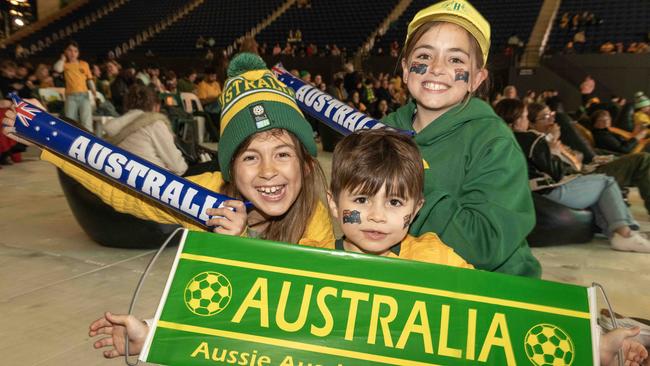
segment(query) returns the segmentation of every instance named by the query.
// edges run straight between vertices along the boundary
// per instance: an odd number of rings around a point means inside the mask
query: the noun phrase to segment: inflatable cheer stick
[[[16,116],[15,129],[17,135],[59,155],[85,168],[152,199],[182,214],[205,227],[210,216],[206,214],[206,209],[223,207],[223,202],[234,199],[221,195],[175,175],[156,165],[109,143],[58,118],[19,98],[15,93],[9,94],[15,105]],[[247,208],[252,205],[247,202]]]
[[[362,129],[372,129],[387,128],[399,131],[414,137],[415,132],[397,129],[388,126],[372,118],[352,107],[327,94],[295,77],[279,65],[275,65],[273,71],[279,80],[295,91],[296,101],[301,110],[324,123],[338,132],[344,135],[348,135],[353,132]]]

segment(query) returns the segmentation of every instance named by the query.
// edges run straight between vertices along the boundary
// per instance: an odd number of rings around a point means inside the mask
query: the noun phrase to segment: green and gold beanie
[[[294,98],[294,91],[276,78],[259,56],[251,53],[240,53],[231,60],[227,73],[229,78],[225,82],[222,94],[219,99],[222,109],[221,114],[220,137],[218,149],[218,158],[224,181],[230,181],[230,165],[234,154],[241,143],[253,134],[273,129],[284,129],[294,134],[312,156],[316,156],[317,149],[313,136],[312,129],[297,105]]]

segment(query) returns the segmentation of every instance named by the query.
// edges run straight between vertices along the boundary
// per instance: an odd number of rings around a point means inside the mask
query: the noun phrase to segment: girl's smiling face
[[[417,103],[419,116],[429,123],[456,105],[462,102],[468,92],[474,92],[487,77],[487,71],[483,69],[479,70],[476,65],[480,62],[476,58],[476,47],[472,47],[470,41],[470,35],[462,28],[454,24],[443,22],[434,25],[424,32],[414,45],[411,52],[402,60],[403,78],[411,95]]]
[[[274,217],[284,215],[294,203],[302,188],[301,162],[296,151],[297,147],[288,132],[271,130],[257,134],[252,140],[248,147],[243,150],[234,160],[234,182],[242,196],[251,202],[259,213],[266,217]]]

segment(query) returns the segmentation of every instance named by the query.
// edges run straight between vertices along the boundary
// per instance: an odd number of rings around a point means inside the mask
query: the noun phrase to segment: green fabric
[[[440,117],[414,137],[429,168],[425,170],[425,204],[409,230],[412,235],[419,236],[426,232],[434,232],[465,259],[479,269],[533,277],[541,277],[541,266],[532,253],[525,239],[535,225],[535,213],[528,182],[526,163],[523,153],[510,131],[487,103],[473,97],[467,104],[455,107]],[[415,103],[411,102],[384,118],[383,122],[391,126],[403,129],[411,129]]]
[[[190,81],[184,78],[180,79],[178,79],[177,84],[177,90],[179,93],[184,92],[193,93],[196,88],[196,86]]]

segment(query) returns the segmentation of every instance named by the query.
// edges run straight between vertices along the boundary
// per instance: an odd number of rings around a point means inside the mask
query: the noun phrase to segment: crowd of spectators
[[[610,101],[602,102],[593,95],[594,79],[589,79],[580,87],[584,97],[583,107],[573,116],[565,111],[557,90],[548,89],[538,93],[532,89],[520,96],[514,86],[508,86],[492,100],[493,105],[503,99],[521,99],[526,106],[537,104],[547,106],[553,114],[554,120],[550,125],[558,126],[542,133],[555,133],[573,153],[578,169],[596,169],[594,161],[603,162],[602,155],[647,154],[646,128],[650,114],[650,102],[642,92],[628,102],[622,98],[614,98]],[[134,62],[111,60],[101,63],[91,63],[90,69],[97,91],[104,96],[106,103],[98,104],[94,113],[105,113],[112,117],[122,116],[129,111],[124,108],[125,98],[131,86],[136,84],[147,86],[159,94],[162,106],[178,103],[178,99],[168,97],[182,92],[194,93],[208,111],[212,111],[211,117],[217,125],[219,116],[217,99],[221,92],[228,60],[224,51],[220,49],[217,57],[209,62],[209,66],[201,70],[163,68],[152,62],[138,66]],[[351,63],[347,63],[340,72],[336,73],[328,79],[309,70],[289,70],[293,75],[363,112],[377,119],[381,119],[407,101],[408,96],[400,76],[392,73],[363,73],[355,70]],[[0,64],[0,90],[3,94],[14,91],[23,97],[39,97],[39,88],[66,87],[62,73],[54,69],[52,65],[41,63],[34,65],[27,61],[3,60]],[[0,165],[20,160],[19,152],[25,149],[8,141],[0,141]],[[252,37],[242,40],[238,49],[262,53],[266,52],[265,45],[258,45]],[[650,182],[646,185],[626,182],[626,186],[635,185],[644,189],[642,196],[650,203]],[[309,43],[300,53],[319,54],[320,50]],[[54,111],[61,107],[56,101],[48,105]],[[209,47],[209,40],[202,40],[197,46]],[[314,135],[318,134],[317,122],[313,121]],[[275,56],[280,44],[276,44],[272,52]],[[293,47],[301,47],[299,43],[294,42]]]
[[[647,129],[650,124],[650,100],[643,91],[639,91],[630,99],[614,96],[608,100],[602,100],[595,95],[596,81],[589,76],[579,85],[583,103],[578,110],[570,112],[565,109],[557,90],[546,90],[538,94],[530,89],[521,96],[513,85],[507,86],[492,102],[493,106],[503,105],[502,100],[520,99],[527,112],[526,128],[547,137],[551,155],[556,156],[563,171],[575,174],[589,174],[598,173],[607,175],[615,179],[623,190],[627,187],[637,187],[647,210],[650,214],[650,158],[647,135]],[[552,176],[551,169],[547,169],[554,186],[562,180],[562,176]],[[530,163],[537,169],[543,170],[538,163]],[[519,117],[526,118],[519,110]],[[550,183],[545,179],[544,184]]]
[[[567,54],[599,52],[605,54],[638,53],[646,53],[650,52],[649,38],[646,34],[646,39],[639,38],[637,41],[626,43],[614,40],[609,40],[596,48],[598,49],[591,49],[586,46],[589,40],[589,34],[597,27],[603,23],[603,20],[590,11],[583,11],[585,12],[572,14],[568,12],[563,13],[559,20],[558,25],[565,33],[571,35],[570,39],[563,48],[562,53]]]

